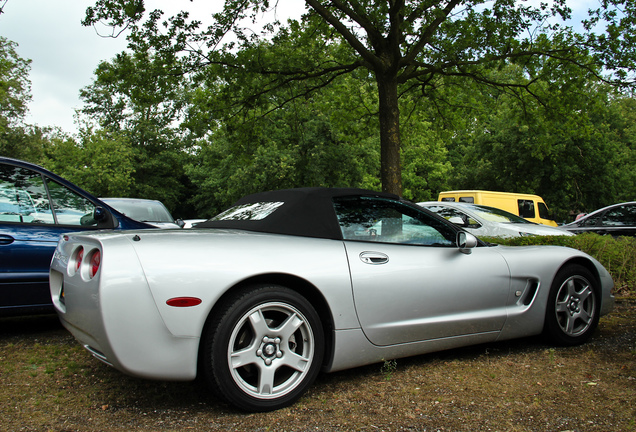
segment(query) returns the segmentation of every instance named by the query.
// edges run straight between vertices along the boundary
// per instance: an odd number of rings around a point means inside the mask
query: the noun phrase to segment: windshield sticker
[[[264,219],[271,214],[277,209],[285,203],[281,202],[260,202],[256,203],[246,204],[233,207],[212,218],[213,221],[232,220],[250,220],[255,221]]]

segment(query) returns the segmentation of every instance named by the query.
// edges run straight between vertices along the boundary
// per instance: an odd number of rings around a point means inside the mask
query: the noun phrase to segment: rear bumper
[[[93,239],[79,236],[68,242],[61,242],[51,264],[49,283],[52,301],[62,323],[84,347],[100,360],[129,375],[154,379],[177,380],[190,380],[196,378],[199,341],[198,337],[180,337],[172,334],[163,321],[133,248],[128,245],[126,239],[115,239],[119,243],[102,255],[101,267],[94,277],[87,277],[86,272],[76,269],[70,258],[80,246],[88,253],[95,248],[103,249],[103,245]]]

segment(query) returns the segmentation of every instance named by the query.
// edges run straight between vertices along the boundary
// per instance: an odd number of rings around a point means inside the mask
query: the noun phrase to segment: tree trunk
[[[377,74],[376,78],[379,94],[379,112],[381,155],[381,175],[382,191],[396,194],[402,196],[401,145],[400,132],[397,77]]]

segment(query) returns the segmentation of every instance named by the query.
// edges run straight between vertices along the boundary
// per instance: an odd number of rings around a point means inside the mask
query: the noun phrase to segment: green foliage
[[[214,134],[198,153],[195,162],[188,166],[187,173],[195,185],[196,192],[193,203],[201,215],[212,216],[243,195],[259,191],[284,188],[318,186],[334,187],[341,186],[378,187],[377,176],[377,137],[373,130],[361,126],[355,119],[361,115],[349,103],[340,107],[337,94],[332,98],[325,96],[294,103],[267,116],[252,116],[249,121],[236,119]]]
[[[515,1],[505,0],[486,3],[480,0],[430,1],[409,0],[387,4],[384,0],[329,2],[317,0],[306,0],[307,12],[300,21],[266,23],[261,34],[246,28],[246,19],[254,26],[264,12],[278,5],[267,0],[224,0],[222,11],[213,15],[213,23],[207,28],[184,11],[165,20],[159,10],[150,12],[142,25],[146,1],[96,0],[95,6],[88,8],[84,25],[105,21],[116,27],[129,29],[131,46],[137,57],[152,51],[165,70],[149,68],[151,77],[176,77],[192,71],[205,76],[216,76],[224,108],[236,115],[266,105],[273,111],[300,97],[307,97],[351,74],[366,74],[376,84],[377,106],[373,110],[379,121],[381,181],[384,190],[402,194],[401,127],[399,109],[400,99],[414,90],[427,96],[417,99],[423,106],[426,102],[443,103],[436,88],[442,78],[450,77],[458,83],[494,89],[519,97],[523,94],[540,99],[552,96],[541,91],[540,86],[569,75],[572,70],[582,71],[591,77],[601,78],[599,72],[603,66],[617,84],[627,84],[636,56],[624,34],[634,33],[634,8],[622,7],[626,19],[618,19],[611,12],[624,5],[624,0],[607,0],[596,12],[594,24],[608,22],[607,35],[598,36],[587,26],[581,35],[559,22],[570,17],[568,1],[560,0],[547,4],[518,6]],[[408,162],[407,173],[422,173],[427,167],[436,170],[431,175],[435,177],[441,165]],[[517,74],[493,74],[512,63],[521,69]],[[223,37],[232,32],[237,39],[224,45]],[[412,174],[407,182],[422,187]],[[283,96],[282,88],[294,90]]]
[[[164,201],[172,212],[180,215],[211,216],[245,194],[275,188],[309,186],[358,186],[380,190],[380,133],[376,114],[377,98],[372,77],[356,72],[319,88],[321,82],[289,81],[277,88],[277,78],[246,72],[242,69],[212,66],[193,75],[154,80],[134,71],[147,70],[158,76],[166,69],[178,70],[182,65],[171,55],[123,55],[99,67],[95,83],[82,92],[86,102],[82,118],[96,120],[103,129],[123,134],[133,150],[129,155],[135,168],[130,186],[117,195],[151,197]],[[549,66],[534,65],[534,73],[552,81],[537,80],[533,85],[548,105],[525,93],[472,85],[451,77],[433,80],[426,95],[405,89],[401,100],[404,197],[418,201],[434,199],[439,191],[457,187],[539,193],[563,222],[574,212],[592,210],[628,197],[635,189],[633,99],[615,93],[582,74],[559,75]],[[263,60],[283,66],[302,59],[288,54],[290,44],[301,44],[289,34],[268,45],[263,43],[237,54],[247,69],[257,69]],[[322,48],[322,59],[338,62],[346,58],[341,46],[306,42],[314,60]],[[481,72],[492,79],[515,82],[526,70],[513,64]],[[239,102],[252,95],[249,106]],[[437,102],[426,106],[421,99]]]
[[[613,89],[573,72],[567,78],[551,85],[548,81],[537,82],[534,86],[544,94],[543,99],[550,101],[544,104],[526,95],[493,94],[491,98],[477,98],[474,110],[487,110],[488,114],[477,117],[472,128],[466,128],[454,137],[448,148],[454,171],[450,187],[454,189],[479,189],[538,194],[544,198],[559,221],[569,221],[570,215],[582,211],[589,212],[606,205],[633,199],[636,188],[632,124],[630,120],[634,116],[632,99],[616,93]],[[509,68],[506,73],[515,72]]]
[[[140,134],[138,138],[149,139],[155,134],[171,126],[173,122],[180,120],[184,104],[183,95],[184,80],[178,59],[169,54],[160,53],[150,54],[145,51],[138,51],[131,54],[126,52],[118,54],[113,60],[100,63],[95,73],[95,79],[92,85],[81,90],[80,95],[85,104],[81,111],[84,120],[98,123],[101,127],[113,130],[144,130],[145,134]]]
[[[381,372],[384,376],[385,381],[390,381],[392,376],[397,370],[397,360],[393,359],[391,360],[384,360],[384,361],[381,367]]]
[[[186,204],[192,197],[191,184],[184,171],[194,153],[193,142],[178,128],[184,120],[190,83],[180,70],[180,61],[169,52],[149,53],[140,49],[133,53],[122,53],[110,62],[102,62],[96,72],[96,79],[92,85],[82,89],[81,96],[85,103],[80,113],[84,124],[83,141],[101,146],[122,144],[121,152],[112,152],[110,156],[113,168],[106,174],[111,181],[92,185],[100,190],[109,189],[102,196],[138,197],[161,200],[175,217],[194,217],[190,207]],[[90,137],[96,127],[101,127],[95,138]]]
[[[15,126],[7,129],[4,133],[0,133],[0,155],[24,160],[35,163],[40,163],[44,149],[48,144],[48,135],[50,130],[41,128],[34,126]]]
[[[17,54],[16,50],[17,44],[5,38],[0,36],[0,134],[6,133],[8,128],[13,126],[17,126],[27,112],[27,104],[31,100],[30,89],[30,83],[28,76],[31,61],[23,59]]]
[[[484,238],[483,240],[499,244],[513,246],[546,245],[564,246],[583,251],[597,259],[610,273],[615,283],[614,292],[618,294],[632,296],[636,295],[636,237],[620,237],[604,236],[592,233],[585,233],[574,236],[533,236],[509,238],[505,239],[499,238]]]
[[[176,216],[211,216],[246,193],[284,187],[315,186],[358,186],[378,190],[383,187],[381,161],[386,142],[386,123],[380,122],[380,88],[389,77],[399,93],[390,102],[393,115],[399,110],[399,128],[391,129],[391,139],[399,139],[403,196],[417,201],[434,199],[442,189],[473,188],[536,193],[544,197],[561,222],[570,219],[573,212],[590,211],[607,204],[634,199],[636,188],[636,109],[631,93],[617,93],[599,78],[599,58],[585,47],[610,54],[618,45],[602,47],[601,40],[575,34],[543,18],[568,16],[567,1],[555,1],[553,10],[537,6],[519,7],[512,1],[481,2],[403,2],[401,12],[380,1],[360,2],[355,18],[338,5],[358,2],[331,3],[312,0],[302,20],[270,24],[261,35],[240,27],[274,3],[228,0],[209,29],[183,12],[166,20],[158,10],[144,15],[146,1],[98,0],[88,9],[85,25],[104,20],[118,27],[130,26],[130,50],[98,66],[93,84],[82,90],[81,134],[72,138],[50,131],[15,126],[0,136],[0,153],[41,163],[99,195],[135,196],[161,199]],[[629,30],[632,22],[601,14],[597,18],[612,21],[612,31]],[[238,39],[225,46],[220,36],[233,29]],[[614,67],[629,69],[631,55],[628,51]],[[532,44],[522,35],[535,30]],[[350,24],[346,29],[333,25],[338,22]],[[24,68],[13,69],[24,78]],[[389,55],[402,42],[402,50]]]
[[[412,114],[404,124],[402,139],[403,144],[402,149],[403,197],[417,202],[435,200],[439,191],[445,190],[452,167],[448,159],[448,154],[444,139],[444,134],[427,121],[425,112],[419,111]]]
[[[31,99],[30,88],[31,84],[28,77],[31,61],[21,58],[16,51],[17,44],[0,36],[0,155],[31,160],[36,160],[39,156],[37,135],[41,132],[36,128],[30,128],[22,124],[28,109],[27,105]]]
[[[84,130],[79,143],[67,136],[59,135],[52,138],[43,158],[42,163],[46,168],[85,189],[98,197],[119,196],[127,196],[133,188],[133,175],[135,171],[133,163],[133,149],[123,134],[110,134],[104,131],[100,131],[88,133]]]

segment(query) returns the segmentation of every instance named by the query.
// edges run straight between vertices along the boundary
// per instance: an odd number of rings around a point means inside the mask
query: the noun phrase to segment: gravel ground
[[[213,398],[201,384],[148,381],[128,377],[95,360],[78,345],[53,316],[0,318],[0,431],[352,431],[634,431],[636,425],[636,301],[623,299],[612,314],[601,319],[599,328],[590,342],[575,348],[554,348],[535,338],[484,345],[398,360],[321,376],[306,395],[292,406],[272,413],[248,414],[236,411]]]

